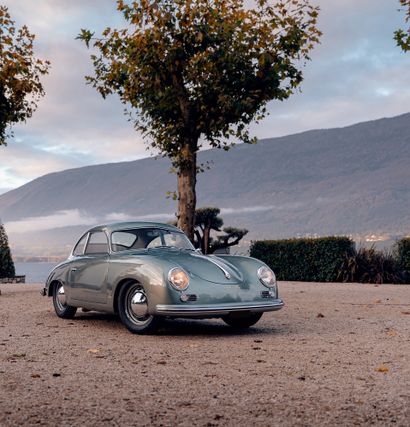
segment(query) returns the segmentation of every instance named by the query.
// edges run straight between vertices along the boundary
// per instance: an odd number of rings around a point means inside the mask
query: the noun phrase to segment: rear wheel
[[[144,289],[140,284],[134,282],[124,286],[120,290],[118,298],[118,311],[122,322],[130,332],[137,334],[147,334],[153,332],[157,329],[159,322],[159,318],[148,313],[148,300],[147,295]]]
[[[228,315],[222,318],[222,320],[230,326],[236,328],[247,328],[252,326],[258,322],[262,316],[263,313],[255,313],[247,314],[236,313]]]
[[[63,284],[59,282],[54,284],[53,293],[53,303],[55,311],[58,317],[68,319],[72,319],[75,315],[78,307],[74,307],[67,304],[65,292]]]

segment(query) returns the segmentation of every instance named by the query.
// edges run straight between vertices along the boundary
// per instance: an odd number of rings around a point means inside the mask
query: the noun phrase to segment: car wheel
[[[120,290],[118,300],[118,311],[122,322],[130,332],[137,334],[145,334],[153,332],[157,329],[159,322],[159,318],[148,313],[148,300],[147,295],[143,287],[137,283],[132,283],[124,286]]]
[[[222,320],[230,326],[236,328],[247,328],[254,325],[255,324],[259,321],[262,316],[263,313],[251,313],[253,314],[248,314],[244,315],[240,314],[231,314],[222,318]]]
[[[68,319],[72,319],[75,315],[78,308],[68,305],[66,301],[66,297],[63,284],[58,282],[54,285],[53,292],[53,303],[55,311],[58,317]]]

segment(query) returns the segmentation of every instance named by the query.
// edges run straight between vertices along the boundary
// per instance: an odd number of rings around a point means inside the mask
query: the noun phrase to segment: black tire
[[[254,325],[259,321],[263,314],[264,313],[254,313],[242,315],[238,313],[238,314],[229,315],[222,318],[223,321],[230,326],[236,328],[246,328],[250,327]]]
[[[118,297],[118,312],[121,320],[125,327],[131,332],[135,334],[147,334],[155,332],[159,325],[160,321],[158,317],[148,313],[148,300],[147,295],[143,287],[138,282],[131,282],[131,283],[124,285],[120,290]]]
[[[78,307],[69,306],[65,301],[64,287],[61,282],[56,282],[53,287],[53,303],[55,311],[58,317],[66,319],[72,319],[75,315]]]

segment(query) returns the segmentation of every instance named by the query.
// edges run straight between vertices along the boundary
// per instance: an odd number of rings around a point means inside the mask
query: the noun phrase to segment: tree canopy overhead
[[[406,52],[410,50],[410,27],[406,30],[400,29],[395,32],[395,37],[394,37],[396,41],[398,46],[402,48],[402,50]],[[405,21],[408,22],[410,21],[410,0],[399,0],[400,3],[402,7],[405,11],[406,12],[406,16]]]
[[[43,75],[48,73],[49,66],[49,62],[36,58],[34,54],[34,42],[35,36],[29,32],[28,28],[24,26],[17,28],[8,11],[7,7],[0,5],[0,145],[6,145],[6,139],[11,133],[9,130],[11,126],[19,122],[24,122],[31,117],[37,107],[38,100],[44,95],[44,91],[40,78]]]
[[[96,74],[86,78],[104,97],[117,92],[123,102],[135,110],[135,127],[147,137],[150,145],[172,160],[178,175],[178,224],[192,240],[195,221],[197,152],[203,140],[212,147],[228,149],[231,137],[244,142],[254,142],[248,131],[248,124],[266,115],[266,105],[271,99],[283,100],[289,97],[302,82],[302,68],[311,50],[319,40],[320,32],[316,27],[318,8],[311,5],[308,0],[283,0],[279,1],[255,0],[253,8],[245,8],[245,0],[145,0],[129,2],[118,0],[117,5],[128,24],[124,29],[107,28],[98,38],[90,30],[82,30],[79,37],[98,51],[91,56]]]

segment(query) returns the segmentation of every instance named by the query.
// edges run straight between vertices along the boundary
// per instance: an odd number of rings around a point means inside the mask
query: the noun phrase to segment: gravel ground
[[[127,331],[116,317],[97,313],[79,313],[73,321],[56,318],[52,308],[52,300],[39,295],[40,285],[2,285],[0,300],[0,425],[119,426],[137,425],[172,426],[240,426],[385,425],[410,426],[410,286],[296,283],[283,282],[279,288],[287,306],[279,312],[265,314],[256,326],[244,332],[235,332],[218,320],[194,321],[184,320],[170,321],[154,336],[134,336]]]

